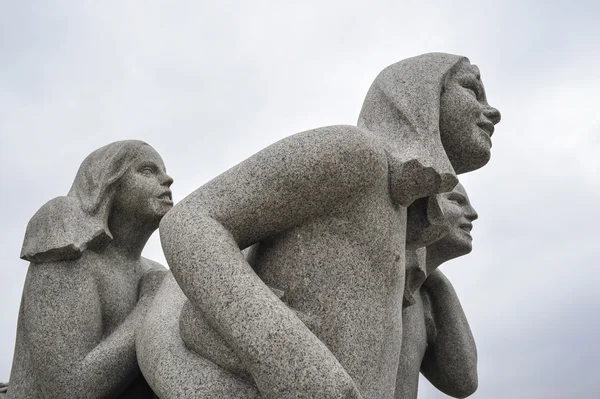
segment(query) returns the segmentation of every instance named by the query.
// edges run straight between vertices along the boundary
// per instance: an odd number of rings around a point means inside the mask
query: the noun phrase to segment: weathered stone
[[[477,354],[474,340],[459,300],[451,284],[438,268],[444,262],[471,252],[472,246],[471,228],[477,216],[462,185],[458,184],[453,191],[438,195],[438,200],[450,227],[448,233],[441,239],[424,248],[407,252],[405,302],[411,304],[403,310],[403,333],[402,344],[395,399],[416,399],[417,395],[420,370],[440,390],[450,396],[461,398],[471,395],[477,389]]]
[[[477,70],[465,57],[436,53],[408,59],[386,68],[373,83],[361,111],[358,126],[333,126],[302,132],[277,142],[209,182],[184,199],[161,222],[162,245],[175,279],[167,278],[137,339],[138,359],[145,377],[161,398],[189,397],[346,398],[394,399],[402,339],[402,308],[405,277],[405,247],[420,248],[442,237],[449,229],[434,195],[452,190],[458,181],[455,175],[482,167],[489,160],[493,127],[500,119],[500,112],[488,105]],[[407,207],[421,197],[429,200],[415,204],[415,213],[407,224]],[[247,262],[240,250],[255,245]]]
[[[123,141],[110,144],[95,151],[83,161],[69,194],[49,201],[34,216],[28,226],[23,246],[22,257],[31,261],[26,280],[19,314],[16,346],[7,398],[103,398],[107,397],[142,398],[152,397],[153,393],[139,372],[136,358],[134,337],[166,272],[161,265],[141,257],[142,249],[162,218],[173,204],[169,187],[173,181],[166,173],[162,159],[148,144],[138,141]]]

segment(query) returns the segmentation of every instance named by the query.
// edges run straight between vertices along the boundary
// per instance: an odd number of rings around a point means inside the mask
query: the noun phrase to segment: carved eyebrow
[[[138,166],[138,170],[142,170],[144,168],[148,167],[152,168],[154,172],[160,171],[166,174],[167,172],[166,167],[161,168],[161,166],[155,162],[153,161],[145,161]]]
[[[464,74],[458,79],[459,83],[464,84],[475,84],[482,87],[483,85],[480,79],[475,76],[476,75],[470,74]]]
[[[453,192],[451,192],[447,194],[447,198],[450,200],[455,200],[459,201],[464,202],[466,203],[467,201],[465,196],[459,193]]]
[[[159,168],[157,164],[151,161],[144,161],[138,166],[138,170],[139,170],[150,167],[151,168],[154,170],[158,170]]]

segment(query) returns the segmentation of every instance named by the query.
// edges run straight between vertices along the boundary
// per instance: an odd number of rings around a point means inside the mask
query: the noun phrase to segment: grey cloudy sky
[[[112,141],[133,138],[145,140],[159,151],[175,181],[173,192],[177,201],[205,182],[264,147],[288,135],[319,126],[355,123],[367,89],[379,71],[389,64],[424,52],[439,51],[465,55],[480,67],[490,103],[500,109],[504,118],[494,134],[493,156],[487,167],[461,177],[481,218],[475,223],[473,253],[443,266],[461,298],[478,344],[480,385],[474,398],[600,398],[600,344],[600,270],[597,266],[599,241],[600,201],[600,43],[599,6],[594,1],[415,1],[236,1],[70,1],[49,1],[2,2],[0,19],[0,175],[3,184],[0,252],[2,287],[0,291],[0,382],[9,378],[18,309],[27,263],[18,259],[26,222],[45,201],[67,193],[81,160],[93,150]],[[145,249],[145,256],[164,262],[156,234]],[[446,398],[422,381],[420,398]]]

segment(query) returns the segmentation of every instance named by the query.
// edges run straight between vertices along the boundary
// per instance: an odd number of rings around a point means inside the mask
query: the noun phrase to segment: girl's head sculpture
[[[169,188],[173,181],[165,172],[163,161],[156,151],[145,142],[133,140],[115,142],[100,148],[88,155],[81,164],[69,193],[65,196],[54,198],[41,207],[28,223],[21,254],[22,259],[37,263],[75,259],[80,257],[86,249],[99,250],[108,244],[113,238],[109,226],[110,216],[116,212],[124,214],[140,228],[147,229],[150,233],[158,228],[160,220],[173,205]]]
[[[358,122],[358,126],[382,135],[387,143],[397,143],[396,147],[390,146],[387,150],[393,154],[399,168],[406,169],[406,173],[420,173],[419,184],[423,184],[423,179],[429,180],[439,193],[450,191],[457,183],[456,175],[478,169],[487,163],[490,157],[491,139],[495,124],[500,120],[500,112],[488,104],[478,68],[470,63],[465,57],[441,53],[430,53],[400,61],[384,69],[374,81],[365,99]]]

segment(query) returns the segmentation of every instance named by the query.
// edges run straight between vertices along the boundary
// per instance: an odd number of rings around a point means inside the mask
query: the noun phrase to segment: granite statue
[[[28,224],[20,257],[31,262],[27,274],[18,319],[16,346],[7,395],[8,399],[68,398],[152,398],[154,394],[141,375],[135,353],[135,333],[139,329],[166,271],[163,266],[140,256],[145,244],[173,203],[170,188],[173,181],[167,174],[162,159],[154,149],[145,142],[131,140],[112,143],[93,152],[82,162],[68,195],[54,198],[41,207]]]
[[[463,309],[451,283],[438,268],[444,262],[470,253],[472,249],[471,229],[478,215],[471,205],[464,187],[459,183],[452,191],[438,195],[440,206],[448,222],[449,230],[445,236],[424,248],[407,252],[406,283],[404,294],[406,306],[403,310],[403,335],[395,398],[400,399],[417,399],[419,371],[435,386],[447,395],[458,398],[464,398],[474,393],[478,386],[477,369],[477,353],[475,343]]]
[[[454,189],[458,175],[483,167],[490,160],[492,134],[501,117],[499,111],[488,104],[478,68],[464,57],[434,52],[401,61],[383,70],[369,89],[356,126],[329,126],[295,134],[275,143],[197,189],[173,208],[160,223],[161,244],[172,273],[163,283],[136,340],[138,362],[145,378],[160,398],[345,398],[392,399],[395,395],[402,340],[402,318],[406,250],[423,247],[440,239],[450,230],[436,195]],[[251,247],[247,258],[241,251]]]

